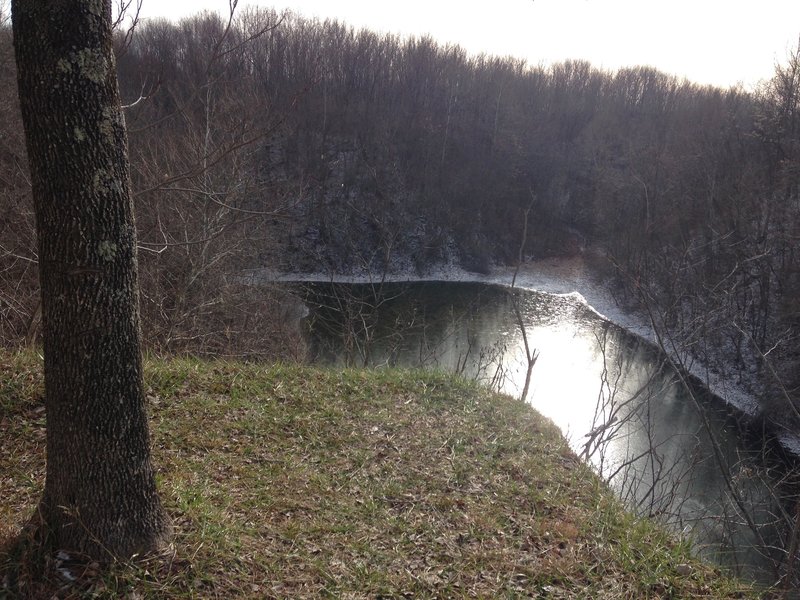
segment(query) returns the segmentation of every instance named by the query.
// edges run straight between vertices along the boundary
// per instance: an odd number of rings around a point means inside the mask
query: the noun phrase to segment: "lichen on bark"
[[[66,0],[51,3],[34,0],[12,0],[12,15],[20,101],[26,138],[38,234],[45,365],[45,398],[47,425],[47,469],[44,492],[37,514],[53,545],[101,561],[127,557],[157,549],[170,537],[170,524],[158,497],[150,456],[148,424],[145,411],[140,344],[136,250],[126,139],[112,52],[110,3],[99,0]]]

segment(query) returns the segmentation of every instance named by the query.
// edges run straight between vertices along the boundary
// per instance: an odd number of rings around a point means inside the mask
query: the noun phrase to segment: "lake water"
[[[559,426],[576,453],[592,463],[629,507],[639,514],[658,517],[682,535],[690,536],[699,552],[745,576],[767,582],[776,580],[772,559],[781,558],[783,523],[790,520],[778,480],[785,475],[781,465],[764,454],[763,445],[717,400],[701,387],[685,382],[654,346],[601,318],[576,294],[547,294],[478,283],[421,282],[380,284],[305,284],[300,290],[310,310],[307,320],[313,358],[320,363],[375,367],[390,365],[447,369],[479,380],[504,393],[519,397],[531,364],[530,386],[526,401]],[[530,346],[526,353],[523,328]]]

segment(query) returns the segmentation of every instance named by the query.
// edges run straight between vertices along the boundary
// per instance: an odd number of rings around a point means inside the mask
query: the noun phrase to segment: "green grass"
[[[449,375],[404,370],[348,371],[176,359],[147,361],[146,378],[154,455],[162,496],[175,523],[174,550],[165,557],[114,566],[101,574],[90,573],[67,588],[66,596],[106,598],[424,598],[443,597],[512,598],[757,598],[752,589],[691,558],[687,549],[653,524],[633,519],[584,465],[573,456],[555,427],[525,405]],[[0,538],[12,539],[32,512],[44,483],[44,421],[41,409],[42,386],[37,356],[0,354]],[[16,567],[14,556],[0,554],[1,570]]]

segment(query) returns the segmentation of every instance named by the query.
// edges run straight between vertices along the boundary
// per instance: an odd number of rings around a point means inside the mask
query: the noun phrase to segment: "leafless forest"
[[[799,431],[800,230],[800,48],[755,92],[699,86],[641,66],[610,73],[579,61],[538,68],[510,58],[475,56],[426,38],[402,39],[265,10],[250,10],[226,17],[203,14],[176,24],[158,21],[141,22],[134,31],[118,28],[118,66],[127,119],[140,249],[141,307],[145,337],[151,351],[299,357],[302,352],[286,314],[292,308],[280,292],[242,285],[242,269],[265,266],[292,271],[403,270],[421,272],[448,259],[477,272],[517,261],[525,214],[530,214],[524,256],[571,255],[587,246],[608,255],[608,281],[621,301],[645,308],[676,345],[741,378],[764,397],[770,410]],[[36,343],[39,324],[36,239],[16,89],[10,26],[0,29],[0,338],[6,346]]]

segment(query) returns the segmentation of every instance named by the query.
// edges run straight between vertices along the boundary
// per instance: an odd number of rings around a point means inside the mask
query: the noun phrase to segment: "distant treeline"
[[[475,271],[516,260],[528,208],[527,257],[577,253],[585,242],[608,252],[620,297],[647,303],[654,317],[697,355],[712,347],[741,369],[751,370],[779,406],[798,394],[797,337],[800,330],[800,160],[800,54],[795,53],[756,92],[700,86],[642,66],[607,72],[578,61],[537,68],[517,59],[469,55],[458,46],[443,46],[428,38],[401,38],[254,8],[229,19],[205,13],[178,23],[148,20],[118,40],[118,69],[126,108],[138,219],[145,325],[152,345],[168,349],[233,349],[243,340],[232,331],[261,331],[248,324],[262,298],[252,298],[236,284],[241,268],[259,266],[324,270],[364,268],[377,272],[403,265],[420,271],[453,256]],[[36,314],[35,249],[24,154],[16,102],[9,29],[2,31],[0,174],[0,313],[0,335],[9,342],[33,335]]]

